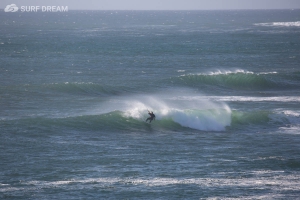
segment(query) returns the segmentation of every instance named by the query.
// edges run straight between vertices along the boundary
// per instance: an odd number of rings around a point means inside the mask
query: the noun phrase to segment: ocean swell
[[[250,71],[240,70],[229,70],[225,71],[219,70],[212,72],[206,73],[202,73],[186,74],[176,77],[172,78],[172,81],[178,84],[190,86],[195,87],[204,86],[204,85],[224,88],[250,90],[262,89],[295,88],[299,86],[299,76],[297,73],[289,74],[281,74],[275,71],[271,72],[265,72],[255,73]]]

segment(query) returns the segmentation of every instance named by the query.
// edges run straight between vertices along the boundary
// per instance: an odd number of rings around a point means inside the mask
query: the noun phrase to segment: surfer
[[[154,115],[153,110],[151,113],[148,109],[148,115],[149,113],[150,117],[146,119],[146,123],[149,119],[150,122],[150,124],[153,119],[155,120],[155,113]]]

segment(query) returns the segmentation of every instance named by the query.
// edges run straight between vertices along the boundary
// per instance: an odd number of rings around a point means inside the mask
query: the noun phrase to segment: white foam
[[[277,74],[277,72],[275,71],[273,72],[264,72],[256,73],[259,75],[274,74]]]
[[[217,70],[209,72],[204,73],[188,74],[186,75],[212,75],[210,76],[217,75],[222,75],[235,74],[239,73],[248,74],[254,74],[254,72],[249,71],[241,69],[236,69],[234,70]],[[180,75],[183,76],[187,76],[185,75]]]
[[[299,117],[300,115],[300,113],[296,111],[289,110],[285,110],[282,112],[286,115],[295,117]]]
[[[277,74],[277,72],[276,71],[266,72],[261,72],[255,73],[251,71],[241,69],[227,70],[223,70],[219,69],[214,71],[204,73],[188,74],[181,75],[181,76],[194,75],[211,75],[209,76],[221,75],[238,74],[251,74],[262,75],[273,74]]]
[[[276,114],[271,116],[274,121],[280,121],[285,123],[286,124],[284,127],[280,127],[279,130],[284,133],[289,134],[300,134],[300,110],[288,110],[278,109],[274,111]]]
[[[254,72],[249,71],[241,69],[237,69],[235,70],[218,70],[214,72],[210,72],[206,74],[202,74],[205,75],[222,75],[235,74],[239,73],[248,74],[254,74]]]
[[[81,178],[47,181],[39,181],[35,180],[29,181],[22,181],[20,186],[6,186],[0,187],[0,193],[22,192],[29,192],[39,190],[56,188],[57,189],[63,188],[64,190],[68,190],[104,188],[111,188],[124,190],[137,191],[146,188],[151,190],[155,190],[160,187],[177,188],[183,185],[192,185],[204,189],[227,188],[248,188],[264,190],[269,192],[258,194],[250,197],[249,194],[241,194],[236,198],[248,199],[262,197],[267,199],[272,198],[283,197],[280,195],[291,193],[295,193],[299,192],[300,184],[300,174],[297,172],[287,173],[281,170],[259,170],[255,171],[239,172],[234,171],[230,171],[215,173],[208,177],[188,178],[173,178],[151,177],[107,177],[85,178]]]
[[[38,189],[36,188],[43,189],[55,187],[59,188],[63,187],[72,189],[76,188],[113,187],[121,187],[125,186],[126,188],[131,187],[131,189],[141,189],[135,186],[150,187],[156,187],[180,185],[195,185],[202,188],[231,187],[235,188],[238,187],[243,187],[267,189],[273,190],[268,195],[264,194],[269,197],[275,194],[279,194],[283,192],[299,191],[300,185],[300,177],[299,173],[287,174],[283,171],[273,171],[269,170],[267,171],[256,171],[244,173],[237,176],[236,172],[223,172],[215,174],[213,177],[199,178],[163,178],[159,177],[149,178],[138,178],[130,177],[126,178],[114,177],[101,177],[97,178],[75,179],[51,181],[34,181],[22,182],[22,187],[8,187],[0,188],[0,192],[20,191],[24,190],[28,191]],[[250,174],[252,176],[246,176]]]
[[[262,23],[256,23],[253,25],[260,26],[268,26],[283,27],[300,27],[300,21],[295,21],[297,22],[278,22]]]
[[[292,125],[294,126],[286,127],[282,127],[281,126],[280,131],[282,131],[287,134],[298,135],[300,134],[300,125]]]
[[[182,184],[194,184],[199,186],[208,187],[233,186],[258,186],[266,187],[266,185],[270,186],[270,187],[274,186],[278,189],[282,188],[288,190],[298,190],[300,185],[299,181],[300,176],[296,174],[292,175],[284,175],[283,173],[275,172],[267,172],[267,178],[265,172],[257,172],[255,177],[247,178],[221,178],[188,178],[184,179],[172,178],[150,178],[146,179],[140,178],[96,178],[80,179],[76,179],[60,181],[30,181],[24,184],[29,185],[33,185],[45,188],[52,186],[56,186],[74,184],[78,183],[81,184],[88,184],[92,183],[97,184],[108,184],[141,185],[145,185],[151,187]]]
[[[300,111],[298,110],[290,110],[276,109],[275,111],[277,115],[282,116],[282,118],[284,118],[288,120],[291,124],[298,125],[300,124]]]

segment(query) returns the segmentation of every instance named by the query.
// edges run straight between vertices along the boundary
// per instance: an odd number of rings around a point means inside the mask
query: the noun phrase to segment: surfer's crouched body
[[[146,123],[149,119],[150,122],[150,124],[153,119],[155,120],[155,116],[153,112],[148,111],[148,113],[150,116],[150,117],[146,119]]]

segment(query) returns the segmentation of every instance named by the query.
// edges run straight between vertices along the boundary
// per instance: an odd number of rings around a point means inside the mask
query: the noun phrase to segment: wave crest
[[[178,77],[177,81],[183,81],[185,84],[190,85],[195,85],[200,84],[220,86],[224,87],[241,88],[259,88],[263,87],[263,88],[271,86],[273,84],[271,80],[267,80],[265,76],[260,74],[256,74],[252,72],[241,70],[237,70],[235,71],[219,71],[207,73],[191,74],[183,75],[179,77]]]
[[[275,71],[254,73],[254,72],[239,69],[235,70],[219,70],[207,73],[186,74],[173,78],[172,81],[176,83],[181,84],[187,85],[192,87],[203,86],[214,86],[223,88],[240,89],[247,89],[251,90],[256,89],[282,89],[299,87],[299,74],[295,73],[288,73],[282,74]]]

